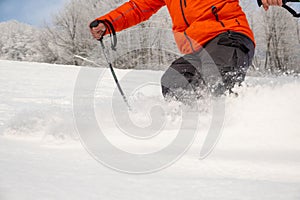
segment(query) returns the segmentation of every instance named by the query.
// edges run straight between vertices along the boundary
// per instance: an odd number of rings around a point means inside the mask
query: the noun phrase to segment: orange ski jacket
[[[209,41],[218,35],[229,30],[241,33],[247,36],[255,43],[253,32],[250,28],[245,14],[239,4],[239,0],[130,0],[114,10],[101,17],[97,18],[99,20],[109,20],[113,25],[117,32],[137,24],[148,19],[162,7],[166,5],[172,19],[174,36],[179,50],[184,54],[188,54],[197,51]]]

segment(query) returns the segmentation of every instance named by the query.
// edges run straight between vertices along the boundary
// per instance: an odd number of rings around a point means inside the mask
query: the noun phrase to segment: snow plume
[[[7,137],[12,138],[35,140],[40,140],[46,143],[63,144],[67,142],[74,141],[78,140],[74,126],[72,115],[72,111],[70,110],[52,107],[44,109],[26,109],[16,113],[14,117],[9,121],[6,127],[3,132],[3,135]]]
[[[64,148],[71,142],[78,141],[77,130],[80,135],[81,142],[86,138],[93,149],[105,156],[106,164],[117,164],[120,170],[128,172],[149,172],[148,167],[155,170],[170,166],[178,155],[185,159],[197,159],[202,151],[211,126],[212,116],[209,107],[209,101],[200,103],[200,110],[186,108],[177,102],[165,102],[161,95],[160,80],[163,72],[144,70],[115,70],[126,96],[135,111],[128,114],[128,109],[122,100],[109,69],[67,67],[56,65],[50,66],[46,64],[0,61],[0,72],[6,76],[0,76],[0,129],[4,138],[27,140],[35,140],[37,144],[44,144]],[[229,95],[225,99],[225,117],[221,134],[212,140],[216,145],[205,161],[210,159],[229,160],[236,160],[240,162],[250,156],[255,161],[265,158],[272,162],[280,162],[287,161],[293,163],[299,161],[299,119],[300,82],[297,77],[281,77],[247,78],[243,87],[233,88],[240,96]],[[145,155],[158,152],[167,147],[175,141],[179,141],[175,148],[165,153],[172,160],[166,164],[164,157],[157,156],[158,162],[151,161],[142,166],[138,161]],[[123,164],[125,152],[142,156]],[[184,155],[174,151],[179,147],[189,147],[192,156]],[[102,135],[95,131],[96,136],[88,134],[94,133],[95,127],[101,129]],[[234,174],[231,164],[227,169]],[[182,136],[177,140],[180,130]],[[118,158],[123,158],[121,163]],[[116,149],[108,148],[112,146]]]
[[[264,79],[258,78],[248,78],[247,81],[248,87],[238,88],[239,98],[228,98],[226,102],[226,107],[227,111],[226,118],[225,127],[222,140],[224,139],[219,147],[240,150],[251,150],[255,146],[256,151],[269,151],[278,152],[292,149],[296,151],[300,150],[299,146],[300,136],[299,132],[300,128],[299,122],[300,108],[299,104],[300,96],[300,80],[286,77],[269,78],[265,77]]]

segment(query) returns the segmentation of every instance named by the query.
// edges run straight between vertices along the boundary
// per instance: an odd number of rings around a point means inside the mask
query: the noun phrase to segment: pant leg
[[[198,72],[197,71],[196,66],[191,63],[191,59],[199,59],[194,57],[191,55],[187,55],[185,56],[180,58],[174,61],[171,65],[162,76],[161,81],[162,93],[164,97],[171,97],[180,100],[186,96],[186,95],[190,95],[190,93],[195,91],[197,87],[201,84],[201,77],[200,77]]]
[[[224,94],[227,91],[231,91],[233,87],[237,84],[241,84],[244,80],[248,69],[251,64],[254,53],[254,45],[252,41],[246,36],[242,34],[234,32],[229,31],[218,36],[207,44],[204,49],[198,54],[202,61],[202,70],[208,74],[202,73],[203,78],[206,80],[206,83],[210,88],[213,94],[217,96]],[[212,76],[214,78],[209,79],[208,76]],[[206,72],[208,71],[214,71],[212,72]]]
[[[222,95],[227,91],[231,91],[235,84],[240,84],[244,79],[254,54],[254,44],[249,38],[241,34],[233,32],[227,32],[219,35],[208,43],[207,45],[198,52],[180,58],[173,62],[171,66],[167,70],[162,77],[161,81],[162,87],[162,92],[164,96],[172,96],[180,100],[181,96],[194,91],[200,88],[204,85],[211,91],[213,95],[218,96]]]

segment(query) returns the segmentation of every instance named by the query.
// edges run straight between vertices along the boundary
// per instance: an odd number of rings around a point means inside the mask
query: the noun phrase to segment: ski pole
[[[130,111],[132,111],[132,109],[129,103],[125,94],[122,89],[115,72],[111,62],[108,56],[105,51],[105,46],[103,42],[103,38],[102,36],[99,40],[102,47],[102,50],[113,77],[119,91],[122,97],[124,102],[127,106]],[[106,27],[108,30],[111,37],[113,37],[113,42],[112,40],[111,46],[112,50],[116,51],[117,40],[116,33],[114,28],[110,21],[106,20],[95,20],[90,24],[90,28],[98,27],[99,23],[103,23]]]

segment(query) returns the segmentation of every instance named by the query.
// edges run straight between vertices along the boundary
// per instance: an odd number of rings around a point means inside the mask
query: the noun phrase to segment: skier
[[[130,0],[107,14],[96,19],[101,22],[108,20],[117,32],[137,24],[148,19],[162,7],[166,5],[172,19],[174,36],[179,49],[184,56],[174,61],[161,78],[162,92],[164,96],[171,96],[180,100],[182,91],[194,91],[199,87],[204,85],[212,91],[215,96],[223,95],[227,91],[231,92],[235,84],[240,84],[244,79],[248,68],[252,61],[255,47],[255,42],[253,33],[249,26],[246,16],[239,4],[239,0],[208,0],[204,1],[196,0]],[[99,40],[108,33],[106,23],[99,23],[99,25],[90,29],[94,38]],[[282,6],[282,0],[261,0],[266,11],[270,5]],[[214,67],[218,70],[213,70]]]

